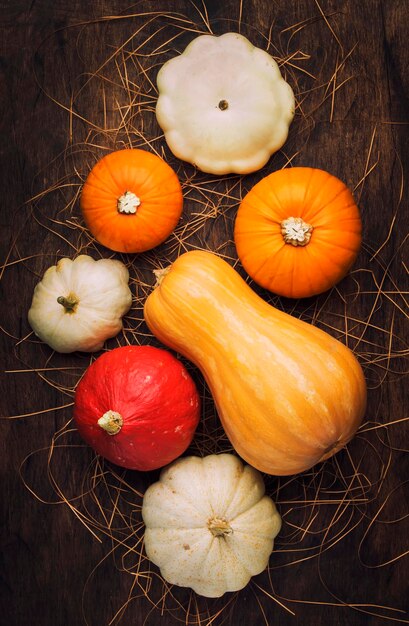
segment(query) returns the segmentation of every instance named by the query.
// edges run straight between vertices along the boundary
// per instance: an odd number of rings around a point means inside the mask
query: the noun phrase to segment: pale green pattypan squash
[[[60,259],[56,266],[52,266],[47,269],[42,279],[35,287],[31,307],[28,313],[28,321],[37,336],[55,350],[61,353],[68,353],[76,351],[95,352],[102,348],[105,340],[118,334],[122,328],[122,317],[130,308],[132,301],[132,294],[129,287],[129,271],[121,261],[112,259],[101,259],[96,261],[87,255],[80,255],[74,260],[67,258]]]
[[[282,147],[287,138],[290,124],[294,115],[295,101],[292,89],[282,76],[275,60],[265,51],[252,45],[244,36],[236,33],[227,33],[220,36],[200,35],[191,42],[182,54],[166,62],[159,71],[157,79],[159,94],[156,109],[157,120],[165,135],[166,142],[175,156],[194,165],[202,171],[219,175],[230,173],[246,174],[257,170],[264,166],[272,154]]]
[[[201,458],[192,456],[178,459],[162,471],[159,480],[148,488],[143,499],[142,514],[145,525],[145,550],[149,559],[158,566],[164,579],[172,584],[191,588],[197,593],[206,597],[221,597],[224,593],[240,590],[249,582],[251,577],[262,572],[266,568],[273,549],[274,540],[281,527],[281,518],[271,498],[265,495],[265,487],[261,474],[251,466],[245,465],[236,455],[224,453]]]

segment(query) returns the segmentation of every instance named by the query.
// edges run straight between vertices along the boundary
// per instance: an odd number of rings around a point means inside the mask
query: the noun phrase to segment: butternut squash
[[[360,424],[366,408],[366,385],[362,369],[352,351],[342,343],[318,328],[274,308],[257,295],[228,263],[213,253],[205,251],[190,251],[180,256],[170,267],[158,273],[158,285],[146,299],[144,313],[148,327],[159,340],[192,361],[202,372],[211,392],[225,432],[238,454],[252,466],[263,472],[276,475],[288,475],[304,471],[333,455],[353,437]]]

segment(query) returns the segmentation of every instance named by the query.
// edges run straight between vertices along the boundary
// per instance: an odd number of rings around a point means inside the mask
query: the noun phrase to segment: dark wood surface
[[[3,353],[1,447],[2,487],[1,622],[7,626],[164,625],[182,623],[206,625],[348,625],[409,623],[407,400],[407,252],[405,246],[408,220],[409,6],[407,0],[239,0],[191,2],[181,0],[152,2],[32,0],[1,1],[1,247],[2,347]],[[145,559],[139,562],[141,493],[158,474],[127,473],[97,461],[70,424],[73,389],[90,361],[85,355],[58,356],[33,338],[26,318],[34,286],[46,268],[62,256],[75,256],[79,250],[95,256],[110,256],[109,251],[95,244],[83,229],[77,194],[95,156],[127,144],[160,151],[178,171],[187,194],[182,228],[161,247],[147,254],[123,259],[130,267],[136,305],[124,335],[108,343],[107,349],[125,341],[155,344],[143,323],[141,303],[153,282],[151,268],[194,246],[209,248],[237,261],[232,240],[234,216],[240,196],[264,175],[288,163],[324,168],[345,181],[354,192],[362,213],[364,242],[353,272],[331,293],[303,302],[282,301],[252,285],[269,302],[319,325],[351,346],[363,365],[369,388],[368,410],[362,429],[348,448],[323,467],[287,480],[266,477],[267,490],[277,501],[284,522],[268,572],[255,578],[245,590],[217,601],[200,599],[185,590],[166,589]],[[170,156],[154,119],[155,92],[141,71],[154,80],[158,66],[210,26],[215,34],[237,29],[284,62],[282,66],[300,104],[286,144],[261,173],[224,179],[200,175]],[[193,452],[217,451],[216,443],[203,446],[206,425],[201,427]],[[204,410],[205,424],[217,423],[211,398],[206,395]],[[189,226],[200,212],[207,217],[195,234]],[[191,370],[202,390],[200,373]]]

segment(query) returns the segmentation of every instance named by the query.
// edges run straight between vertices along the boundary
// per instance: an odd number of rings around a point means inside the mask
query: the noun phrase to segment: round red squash
[[[168,351],[150,346],[127,346],[114,349],[101,355],[87,370],[76,389],[74,404],[74,419],[81,436],[96,452],[113,463],[126,468],[144,471],[153,470],[168,464],[182,454],[191,442],[200,417],[200,398],[194,382],[182,363]]]

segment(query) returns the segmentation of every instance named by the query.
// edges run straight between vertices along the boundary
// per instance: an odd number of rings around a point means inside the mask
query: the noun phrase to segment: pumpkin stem
[[[309,224],[299,217],[289,217],[281,222],[281,231],[284,241],[294,246],[304,246],[309,243],[313,229],[313,226]]]
[[[159,286],[166,275],[170,271],[171,267],[172,266],[166,266],[168,267],[153,270],[153,272],[156,278],[156,282],[154,287],[155,287]]]
[[[222,518],[214,517],[208,521],[208,527],[210,531],[214,537],[222,537],[228,534],[233,533],[233,530],[226,519]]]
[[[109,435],[113,435],[117,434],[121,430],[123,423],[123,419],[121,415],[116,411],[108,410],[98,421],[98,425],[106,431]]]
[[[71,314],[75,312],[79,302],[73,294],[69,294],[67,297],[63,296],[59,296],[57,299],[57,302],[62,305],[65,309],[65,313],[67,313]]]
[[[140,206],[141,202],[140,198],[133,193],[129,191],[125,191],[123,195],[118,198],[117,203],[117,209],[119,213],[124,214],[134,214],[137,212],[137,208]]]
[[[218,108],[223,111],[227,109],[229,105],[227,100],[223,99],[221,100],[220,100],[218,104]]]

